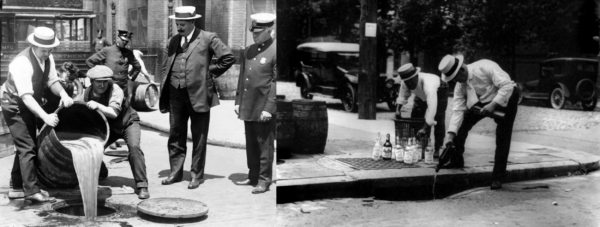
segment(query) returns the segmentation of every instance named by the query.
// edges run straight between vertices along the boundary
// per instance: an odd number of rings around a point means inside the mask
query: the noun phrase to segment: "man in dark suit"
[[[244,121],[245,127],[247,162],[249,170],[248,178],[234,183],[238,185],[257,185],[252,193],[256,194],[268,191],[272,178],[272,170],[274,151],[274,138],[276,130],[276,122],[273,118],[276,112],[275,98],[276,94],[276,44],[271,35],[276,15],[268,13],[251,14],[253,21],[250,30],[253,34],[254,44],[250,45],[242,55],[240,59],[242,61],[240,77],[238,83],[236,100],[234,109],[240,119]]]
[[[193,20],[202,16],[195,13],[195,7],[185,6],[175,8],[175,14],[168,17],[176,20],[178,34],[169,39],[165,55],[167,58],[163,65],[163,71],[159,101],[159,108],[162,113],[170,112],[170,128],[168,146],[171,172],[167,179],[162,181],[162,185],[168,185],[182,180],[183,174],[183,166],[186,156],[187,128],[188,117],[191,121],[191,128],[193,144],[192,153],[191,180],[187,188],[196,189],[203,181],[206,156],[206,146],[210,117],[210,108],[219,104],[214,79],[228,70],[236,60],[229,47],[224,44],[214,33],[203,31],[195,27]],[[213,56],[219,57],[214,65],[210,63]]]
[[[127,98],[131,97],[131,89],[128,89],[129,80],[128,73],[129,65],[133,65],[133,69],[131,75],[131,81],[135,81],[141,70],[141,66],[135,57],[132,51],[126,48],[126,47],[130,40],[132,33],[124,30],[118,30],[119,34],[116,40],[115,45],[103,48],[98,52],[94,54],[86,60],[86,64],[90,69],[97,65],[106,65],[114,71],[113,80],[123,91]]]

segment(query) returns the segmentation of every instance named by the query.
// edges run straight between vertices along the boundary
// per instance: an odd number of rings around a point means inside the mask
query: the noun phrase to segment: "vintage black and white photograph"
[[[276,4],[276,0],[3,0],[0,15],[1,32],[0,193],[0,226],[276,226],[275,138],[276,134]]]
[[[277,226],[598,226],[600,222],[598,183],[600,116],[597,104],[600,83],[598,71],[600,12],[600,2],[592,0],[565,1],[465,0],[283,0],[278,2],[278,15],[277,147]]]

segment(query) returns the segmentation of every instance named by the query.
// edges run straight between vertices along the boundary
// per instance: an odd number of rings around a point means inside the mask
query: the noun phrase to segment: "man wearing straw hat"
[[[191,122],[191,130],[193,145],[192,152],[191,179],[187,189],[196,189],[203,181],[206,158],[206,146],[210,117],[210,108],[219,104],[215,83],[215,78],[227,71],[236,60],[229,47],[222,42],[214,33],[201,30],[194,25],[194,19],[202,17],[195,13],[196,9],[192,6],[175,7],[175,14],[168,17],[175,20],[178,34],[169,39],[165,54],[167,58],[163,65],[163,73],[160,87],[159,108],[162,113],[170,112],[170,128],[168,144],[170,167],[171,172],[167,178],[162,181],[162,185],[168,185],[181,181],[183,177],[183,166],[186,154],[188,118]],[[210,64],[213,56],[217,57],[216,63]]]
[[[276,121],[272,118],[276,113],[275,99],[276,95],[276,44],[271,35],[276,15],[268,13],[251,14],[252,24],[249,31],[253,33],[254,44],[247,47],[240,57],[242,63],[240,68],[241,72],[238,82],[235,105],[234,109],[239,119],[244,121],[245,127],[247,162],[249,170],[247,179],[235,182],[236,185],[257,185],[252,193],[256,194],[268,191],[272,178],[272,171],[274,152],[274,141],[276,129]]]
[[[139,123],[139,117],[136,111],[129,105],[129,100],[124,97],[124,94],[120,87],[112,83],[111,79],[113,72],[109,67],[100,65],[92,68],[87,72],[87,76],[91,79],[92,86],[85,89],[80,101],[87,102],[88,109],[98,110],[104,114],[108,120],[110,131],[110,135],[106,143],[105,148],[110,144],[121,138],[125,140],[129,150],[128,158],[137,188],[138,198],[142,199],[146,199],[150,197],[148,189],[148,181],[146,173],[145,159],[144,154],[140,147],[140,141],[141,131]],[[107,176],[107,169],[104,170]]]
[[[9,63],[9,72],[7,80],[2,86],[1,103],[3,115],[14,141],[16,153],[11,174],[11,184],[14,189],[23,189],[26,200],[41,202],[54,201],[47,192],[40,190],[37,184],[37,176],[35,164],[35,160],[38,148],[36,141],[36,121],[40,121],[54,128],[59,122],[57,115],[47,113],[41,108],[43,89],[48,86],[53,94],[61,97],[60,104],[67,108],[73,104],[73,100],[65,91],[58,81],[54,59],[52,54],[53,48],[60,44],[52,29],[45,27],[37,27],[32,34],[28,36],[27,41],[32,45],[21,52]]]
[[[453,111],[445,142],[446,145],[454,144],[456,150],[455,155],[445,168],[463,168],[464,160],[462,155],[465,151],[465,142],[469,132],[474,125],[485,117],[497,110],[505,113],[504,118],[493,118],[497,125],[496,132],[496,146],[491,188],[493,190],[500,189],[505,176],[507,161],[510,149],[513,124],[516,116],[519,92],[509,75],[495,62],[484,59],[468,64],[464,64],[464,55],[446,55],[441,61],[438,68],[442,73],[442,80],[447,81],[455,80],[457,83],[454,90]],[[478,106],[482,110],[476,110]]]
[[[417,135],[420,136],[430,135],[430,130],[433,125],[434,129],[434,136],[435,140],[434,149],[435,149],[434,156],[437,156],[439,149],[442,145],[445,132],[445,112],[447,107],[448,97],[448,84],[442,80],[439,76],[433,74],[421,72],[419,67],[415,67],[410,62],[401,66],[398,70],[399,75],[402,81],[397,103],[396,116],[401,118],[400,111],[402,106],[408,103],[408,99],[413,92],[416,96],[411,114],[411,118],[425,118],[425,123],[422,128],[418,131]]]

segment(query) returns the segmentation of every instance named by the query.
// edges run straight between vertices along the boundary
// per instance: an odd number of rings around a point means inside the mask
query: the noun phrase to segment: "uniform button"
[[[247,89],[244,89],[244,91],[247,91]]]
[[[256,58],[253,58],[253,60],[256,60]]]
[[[259,49],[258,47],[258,51],[261,51],[260,47]]]
[[[250,79],[246,78],[247,81]]]
[[[248,69],[251,70],[251,68]]]

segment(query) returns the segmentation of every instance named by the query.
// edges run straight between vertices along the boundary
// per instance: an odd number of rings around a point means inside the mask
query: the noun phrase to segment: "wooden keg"
[[[135,110],[142,111],[150,110],[158,101],[158,90],[156,85],[148,83],[143,83],[135,81],[133,87],[133,96],[131,105]]]
[[[223,74],[216,79],[217,91],[221,100],[235,100],[238,82],[240,71],[240,65],[235,63],[232,67]]]
[[[71,140],[84,137],[91,137],[100,139],[105,143],[109,136],[109,127],[106,118],[98,111],[89,109],[85,102],[78,101],[68,108],[59,108],[57,114],[60,122],[55,129],[44,124],[37,138],[39,146],[37,157],[39,163],[37,167],[38,175],[38,181],[48,188],[70,188],[78,186],[78,181],[73,162],[71,151],[61,144],[61,140],[67,139]]]
[[[328,129],[328,120],[326,103],[323,101],[316,101],[304,99],[297,99],[292,101],[293,109],[293,115],[295,123],[294,146],[293,153],[304,154],[315,154],[324,153],[324,151],[327,139]]]
[[[294,145],[295,124],[294,120],[293,111],[293,106],[291,100],[276,100],[276,104],[277,112],[276,116],[277,122],[276,126],[277,130],[277,154],[278,158],[290,158]]]

